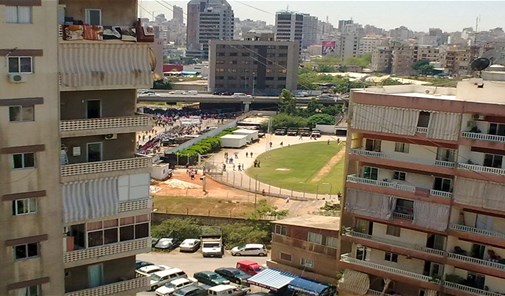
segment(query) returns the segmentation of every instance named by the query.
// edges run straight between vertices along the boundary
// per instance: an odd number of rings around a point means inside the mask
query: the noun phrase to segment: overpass
[[[138,95],[138,101],[162,102],[171,103],[183,102],[192,103],[225,104],[244,104],[244,111],[249,111],[250,104],[277,104],[280,99],[276,96],[253,96],[252,98],[244,97],[236,97],[223,95],[203,94],[190,95],[188,94],[170,94],[169,91],[157,90],[155,95]],[[337,97],[332,97],[330,98],[318,98],[317,101],[322,104],[328,105],[333,104],[343,104],[344,99]],[[295,97],[298,104],[306,104],[311,101],[312,97]]]

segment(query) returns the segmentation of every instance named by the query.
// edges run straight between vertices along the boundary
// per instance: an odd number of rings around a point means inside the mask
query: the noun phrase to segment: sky
[[[389,30],[403,25],[414,31],[423,31],[427,32],[429,28],[439,28],[447,32],[460,31],[465,27],[476,27],[476,19],[479,18],[479,31],[500,27],[505,27],[505,1],[358,1],[342,1],[336,0],[318,1],[296,0],[287,1],[265,0],[254,0],[244,1],[228,0],[234,11],[235,17],[242,19],[264,20],[269,24],[274,24],[275,12],[288,9],[295,12],[308,13],[322,20],[327,20],[336,27],[339,19],[353,19],[356,23],[372,25]],[[169,20],[172,16],[172,12],[167,8],[173,5],[181,6],[186,11],[187,1],[153,0],[139,0],[141,16],[146,17],[150,14],[156,14],[164,13]]]

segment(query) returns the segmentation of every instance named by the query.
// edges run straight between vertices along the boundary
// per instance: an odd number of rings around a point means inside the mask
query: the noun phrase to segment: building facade
[[[0,186],[0,195],[3,201],[0,236],[2,247],[0,258],[2,263],[0,295],[132,295],[149,287],[149,277],[139,277],[135,272],[135,255],[150,251],[150,216],[149,179],[150,159],[146,157],[135,157],[136,132],[152,129],[150,117],[136,114],[136,88],[151,88],[155,58],[149,47],[154,39],[153,29],[143,25],[137,18],[137,0],[127,0],[108,2],[59,0],[61,1],[23,1],[21,6],[0,5],[1,15],[8,15],[0,30],[8,29],[5,36],[10,36],[6,49],[0,49],[8,62],[4,70],[7,78],[1,85],[0,109],[7,115],[2,117],[2,132],[0,171],[1,179],[8,181],[8,186]],[[28,34],[16,39],[19,23]],[[27,25],[33,26],[32,30],[26,30]]]
[[[277,41],[295,41],[299,43],[300,49],[302,44],[303,28],[304,15],[302,14],[286,11],[281,11],[276,13],[275,24],[275,37]]]
[[[302,48],[307,48],[308,46],[317,44],[319,41],[320,32],[319,34],[320,29],[318,25],[319,21],[317,17],[309,15],[310,14],[303,14],[303,18],[302,39]]]
[[[384,46],[386,47],[379,47],[375,49],[372,53],[371,66],[371,70],[374,72],[389,73],[391,72],[392,54],[392,48],[390,47]]]
[[[191,0],[187,6],[187,17],[186,56],[189,57],[207,59],[208,57],[209,40],[232,40],[234,35],[234,14],[232,8],[226,0]]]
[[[505,72],[483,72],[483,77],[494,81],[473,78],[459,82],[457,88],[448,88],[416,86],[393,86],[386,90],[377,88],[352,91],[350,103],[346,191],[342,216],[342,232],[340,267],[345,269],[339,288],[342,295],[499,295],[505,292],[504,260],[505,256],[505,240],[502,232],[505,221],[505,209],[501,192],[505,189],[505,164],[502,159],[505,152],[505,105],[503,99],[505,92]]]
[[[337,270],[337,254],[339,237],[340,221],[339,217],[332,217],[312,215],[285,219],[274,221],[273,225],[271,259],[267,261],[267,267],[287,272],[319,282],[327,284],[336,284],[337,280],[336,276]]]
[[[380,36],[365,36],[361,38],[360,37],[358,48],[358,55],[362,55],[368,53],[373,53],[373,51],[379,47],[383,47],[388,45],[388,41],[387,38]]]
[[[261,41],[227,41],[213,40],[209,42],[210,46],[209,55],[209,69],[214,69],[209,72],[209,92],[240,92],[255,95],[278,95],[283,88],[293,91],[297,88],[298,55],[299,49],[297,42]]]

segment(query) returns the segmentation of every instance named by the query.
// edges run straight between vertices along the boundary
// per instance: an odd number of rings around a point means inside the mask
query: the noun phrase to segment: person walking
[[[247,159],[248,157],[249,153],[247,152],[245,153],[246,157]]]
[[[253,152],[250,152],[250,156],[252,159],[253,156]]]
[[[260,161],[258,159],[257,163],[257,167],[260,168]]]
[[[272,147],[273,143],[271,142],[269,142],[270,150]]]
[[[330,145],[330,140],[328,138],[327,142],[327,145]]]

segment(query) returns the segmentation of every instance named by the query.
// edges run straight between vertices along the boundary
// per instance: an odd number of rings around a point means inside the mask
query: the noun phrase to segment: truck
[[[203,257],[217,257],[221,258],[224,253],[224,246],[222,240],[222,232],[220,226],[202,226],[201,241],[201,249]]]

